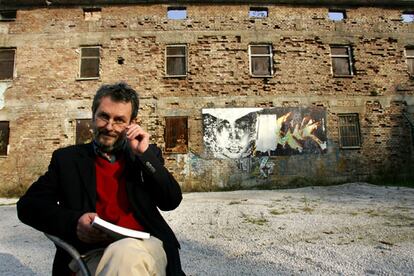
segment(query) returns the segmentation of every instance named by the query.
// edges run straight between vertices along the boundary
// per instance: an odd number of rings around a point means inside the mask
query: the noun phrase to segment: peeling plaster
[[[0,83],[0,109],[2,109],[5,105],[4,95],[6,91],[10,86],[11,88],[11,85],[12,84],[8,83],[2,82],[4,83]]]

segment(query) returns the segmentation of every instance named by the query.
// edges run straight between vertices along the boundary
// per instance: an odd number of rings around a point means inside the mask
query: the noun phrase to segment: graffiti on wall
[[[225,158],[238,159],[248,157],[252,157],[301,154],[310,153],[325,153],[327,149],[326,124],[326,109],[313,107],[311,108],[287,108],[278,107],[274,108],[226,108],[202,109],[204,135],[203,137],[206,153],[215,158]]]

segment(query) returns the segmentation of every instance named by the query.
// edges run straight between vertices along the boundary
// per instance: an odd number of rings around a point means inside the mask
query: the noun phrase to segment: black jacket
[[[78,219],[86,212],[95,212],[96,200],[95,155],[92,144],[70,146],[56,150],[53,155],[47,172],[34,183],[30,187],[17,203],[17,211],[19,219],[23,222],[39,230],[59,237],[73,245],[82,253],[95,248],[95,246],[81,242],[76,236],[76,227]],[[173,232],[162,217],[157,207],[163,211],[175,209],[183,199],[179,185],[173,177],[164,166],[164,162],[159,148],[151,144],[147,151],[141,155],[133,155],[126,151],[126,183],[128,198],[138,220],[144,227],[147,232],[163,241],[168,262],[167,269],[167,275],[183,275],[180,262],[178,250],[180,246]],[[68,265],[71,257],[64,251],[57,247],[57,249],[53,265],[53,275],[68,275],[69,271]]]

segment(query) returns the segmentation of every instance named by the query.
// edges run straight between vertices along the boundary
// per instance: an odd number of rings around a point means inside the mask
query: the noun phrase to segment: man
[[[73,245],[82,253],[90,251],[94,252],[87,264],[93,274],[102,275],[183,275],[178,252],[179,244],[174,234],[162,217],[157,208],[164,210],[172,210],[178,206],[182,198],[180,187],[176,181],[163,165],[164,162],[159,148],[149,143],[150,135],[135,122],[139,106],[139,101],[136,92],[124,82],[112,85],[104,85],[96,93],[92,106],[94,142],[88,144],[71,146],[56,150],[53,155],[47,172],[36,181],[20,199],[17,205],[18,216],[21,221],[39,230],[59,237]],[[101,218],[123,227],[149,232],[152,236],[148,241],[128,238],[116,241],[90,225],[96,215]],[[70,275],[69,264],[72,258],[58,247],[53,264],[53,275]],[[105,250],[95,250],[101,248]]]

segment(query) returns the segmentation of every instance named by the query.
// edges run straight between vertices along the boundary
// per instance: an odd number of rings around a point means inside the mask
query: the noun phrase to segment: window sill
[[[274,76],[270,75],[249,75],[253,78],[271,78]]]
[[[187,78],[187,75],[166,75],[163,77],[168,78]]]
[[[100,77],[96,77],[92,78],[77,78],[74,80],[79,81],[83,81],[96,80],[100,80]]]
[[[334,78],[352,78],[355,76],[353,75],[333,75]]]
[[[343,150],[356,150],[361,149],[361,146],[341,146],[340,148]]]

